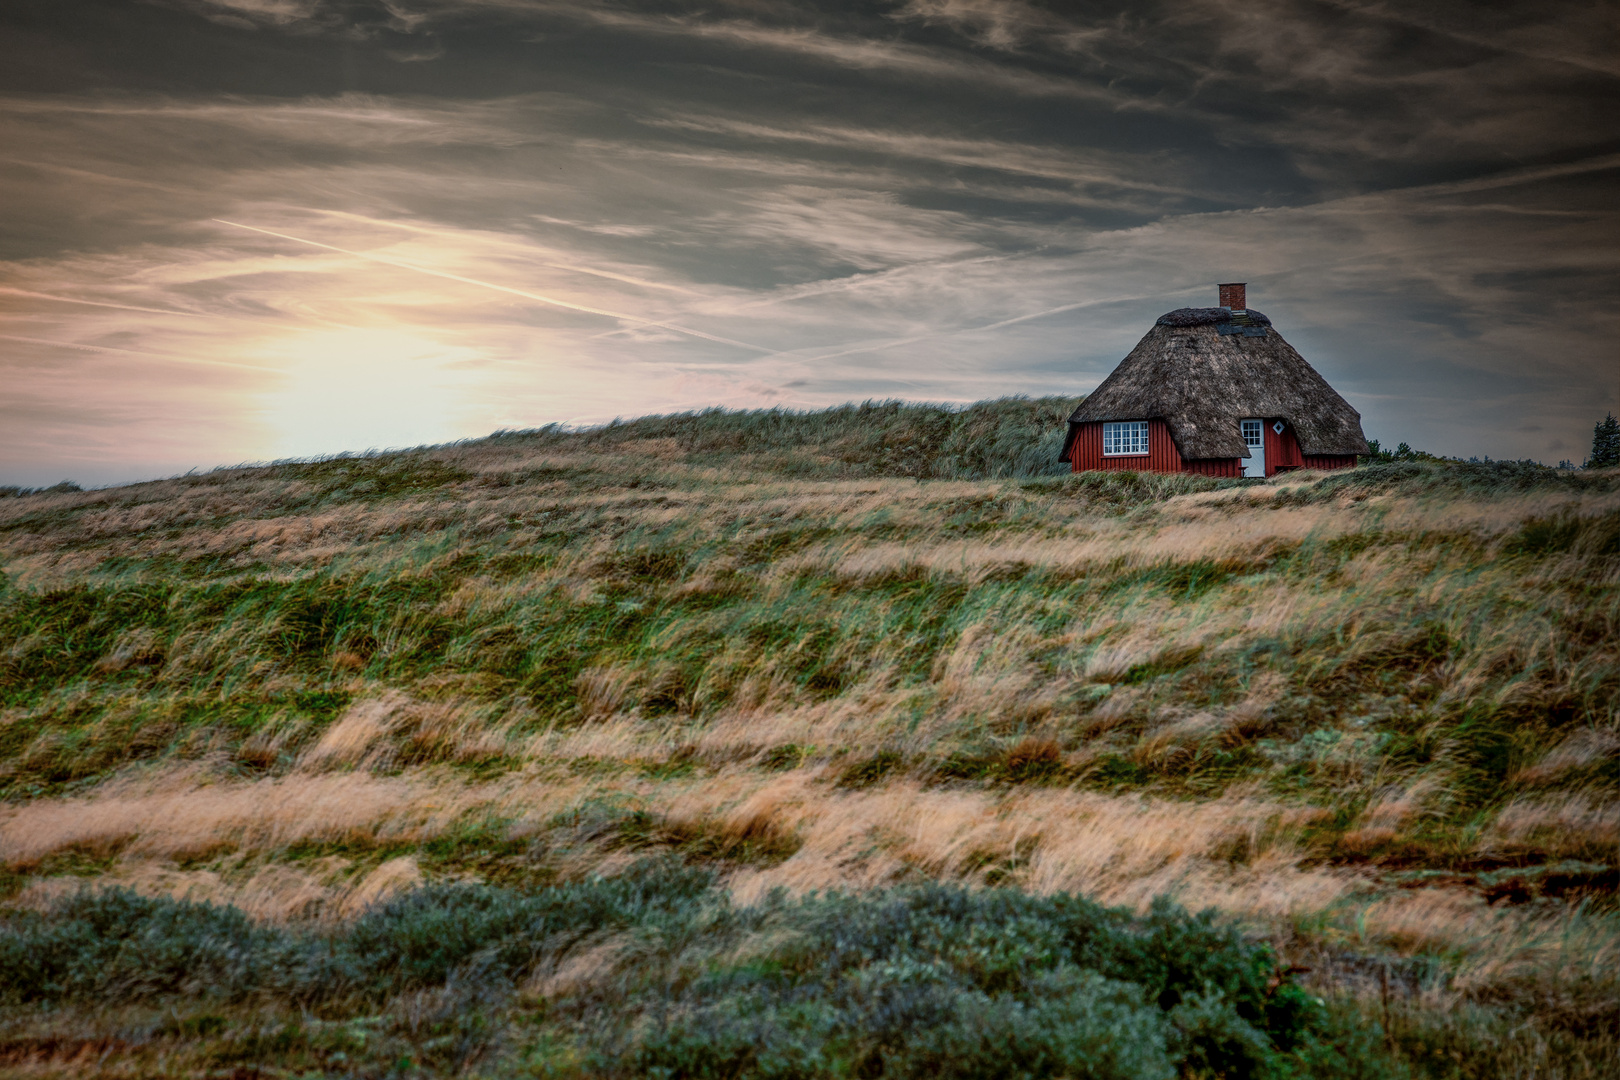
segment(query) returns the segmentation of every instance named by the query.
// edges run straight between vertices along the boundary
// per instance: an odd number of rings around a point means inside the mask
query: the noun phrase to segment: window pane
[[[1148,423],[1132,421],[1130,422],[1111,422],[1103,424],[1103,451],[1105,455],[1146,455],[1148,451]]]

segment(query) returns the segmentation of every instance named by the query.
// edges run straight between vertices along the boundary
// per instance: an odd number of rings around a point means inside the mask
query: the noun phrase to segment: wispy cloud
[[[219,223],[401,269],[515,296],[560,308],[619,320],[635,325],[654,326],[680,334],[767,354],[774,350],[670,323],[570,302],[528,291],[413,264],[384,256],[369,254],[236,222],[215,218]]]
[[[0,101],[0,366],[7,389],[0,483],[117,479],[222,462],[470,436],[494,429],[714,404],[811,406],[888,394],[957,402],[991,394],[1078,392],[1096,384],[1164,309],[1202,301],[1214,281],[1248,278],[1254,303],[1365,413],[1369,432],[1448,452],[1545,457],[1589,431],[1593,409],[1620,407],[1611,373],[1620,228],[1611,193],[1617,158],[1603,120],[1620,101],[1598,14],[1509,3],[1470,19],[1446,3],[1409,14],[1350,2],[1332,11],[1290,0],[1204,0],[1107,12],[1006,0],[918,0],[899,6],[721,3],[704,10],[552,0],[401,0],[369,9],[315,0],[176,1],[140,10],[152,33],[97,38],[96,11],[35,32],[73,42],[81,60]],[[210,46],[182,57],[169,51],[177,24]],[[0,63],[36,71],[0,34]]]
[[[539,249],[532,243],[522,243],[494,235],[426,227],[412,223],[386,220],[340,211],[311,208],[298,208],[307,213],[337,217],[444,239],[456,243],[470,243],[481,246],[492,246],[508,251],[517,251],[529,256],[537,255]],[[602,269],[552,261],[541,261],[539,265],[608,279],[638,286],[694,296],[701,295],[698,291],[680,286]],[[642,235],[644,230],[608,231],[610,235]],[[550,224],[574,224],[556,218],[539,218]]]
[[[1527,10],[1510,7],[1494,12],[1469,4],[1396,9],[1385,3],[1357,3],[1350,0],[1329,0],[1333,5],[1358,14],[1444,36],[1495,52],[1504,52],[1531,59],[1582,68],[1620,79],[1620,64],[1614,59],[1613,41],[1620,36],[1620,17],[1612,7],[1604,4],[1572,5],[1559,10],[1557,20],[1526,19]],[[1482,22],[1488,25],[1493,16],[1509,20],[1507,26],[1492,26],[1489,32],[1481,32]]]
[[[1205,193],[1187,186],[1164,182],[1165,173],[1171,172],[1162,158],[1149,165],[1138,154],[1114,153],[1081,147],[1055,148],[1016,143],[994,138],[950,138],[899,130],[816,125],[789,128],[711,116],[690,116],[650,121],[651,126],[740,136],[749,139],[811,144],[823,148],[865,151],[891,157],[905,157],[925,162],[974,168],[1127,191],[1138,190],[1160,195],[1203,197]]]
[[[590,17],[602,24],[645,33],[719,41],[750,49],[782,52],[856,70],[891,75],[898,78],[956,82],[1029,96],[1080,99],[1104,103],[1111,107],[1154,108],[1153,102],[1121,94],[1092,82],[1004,66],[973,56],[895,41],[830,33],[813,27],[783,28],[740,19],[710,19],[644,15],[605,7],[589,10]]]
[[[190,364],[231,369],[277,373],[277,369],[264,366],[210,358],[171,355],[142,350],[84,342],[66,341],[9,334],[0,334],[0,340],[83,352],[106,353],[156,360],[171,364]]]

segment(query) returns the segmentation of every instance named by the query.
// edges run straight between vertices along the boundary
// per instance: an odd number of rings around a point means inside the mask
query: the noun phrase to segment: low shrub
[[[623,875],[525,892],[466,883],[423,886],[374,907],[332,934],[257,926],[235,907],[143,896],[122,888],[74,893],[43,912],[8,912],[0,923],[0,1001],[24,1003],[203,995],[231,999],[262,992],[302,1001],[352,996],[372,1000],[443,983],[459,968],[477,963],[489,978],[511,979],[535,962],[541,948],[557,936],[689,919],[711,891],[713,875],[670,860],[643,860]]]
[[[1039,897],[1008,889],[973,890],[937,885],[790,899],[774,894],[753,908],[734,908],[709,874],[668,859],[649,859],[618,876],[524,891],[461,883],[424,886],[382,903],[335,929],[259,927],[234,908],[142,896],[120,889],[72,895],[41,912],[9,912],[0,923],[0,969],[7,1003],[266,998],[333,1013],[429,991],[479,999],[482,1016],[512,999],[511,988],[542,960],[604,935],[627,934],[641,943],[624,955],[613,989],[562,989],[544,1010],[555,1036],[574,1041],[579,1068],[595,1076],[868,1076],[1170,1078],[1176,1076],[1382,1075],[1388,1066],[1375,1042],[1329,1017],[1322,1004],[1279,975],[1268,947],[1246,943],[1235,930],[1162,901],[1141,917],[1070,895]]]
[[[596,1018],[592,1068],[611,1076],[1118,1077],[1337,1075],[1314,1061],[1337,1067],[1378,1054],[1335,1031],[1322,1004],[1276,975],[1269,950],[1245,943],[1235,931],[1161,901],[1143,918],[1071,896],[1035,897],[1012,890],[973,891],[935,885],[864,895],[828,895],[779,905],[764,918],[765,940],[782,942],[760,953],[743,952],[687,981],[653,983],[618,1022],[605,1029]],[[1387,1064],[1376,1060],[1363,1073],[1377,1076]]]
[[[9,912],[0,926],[0,1001],[18,1002],[139,998],[172,994],[238,997],[264,983],[268,967],[281,959],[288,941],[284,934],[254,926],[240,910],[203,903],[144,897],[123,889],[72,894],[45,912]]]

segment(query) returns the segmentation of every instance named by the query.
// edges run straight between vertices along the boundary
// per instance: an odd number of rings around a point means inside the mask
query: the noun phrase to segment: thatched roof
[[[1304,455],[1348,455],[1369,453],[1357,413],[1271,326],[1269,318],[1251,309],[1235,322],[1232,311],[1224,308],[1182,308],[1160,317],[1146,336],[1070,417],[1070,425],[1100,421],[1163,418],[1184,459],[1249,457],[1238,423],[1244,417],[1281,417],[1292,425]]]

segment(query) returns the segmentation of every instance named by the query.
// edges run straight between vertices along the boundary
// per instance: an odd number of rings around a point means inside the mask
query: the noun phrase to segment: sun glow
[[[279,339],[255,353],[286,372],[280,388],[264,395],[261,416],[268,430],[271,456],[294,456],[445,441],[483,432],[473,418],[487,410],[487,358],[475,349],[451,345],[402,329],[356,328],[297,335]]]

